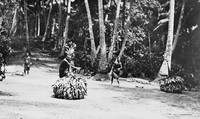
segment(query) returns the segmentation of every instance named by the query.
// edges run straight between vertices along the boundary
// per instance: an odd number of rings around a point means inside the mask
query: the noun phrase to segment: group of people
[[[62,78],[69,75],[69,73],[73,72],[73,69],[78,70],[82,69],[79,67],[74,66],[74,64],[73,60],[75,56],[75,54],[76,44],[70,41],[67,45],[66,43],[65,50],[65,58],[61,61],[59,69],[59,77]],[[122,70],[122,65],[119,58],[116,58],[112,64],[111,69],[110,73],[111,72],[110,76],[111,74],[111,84],[112,84],[114,79],[117,79],[118,85],[119,83],[119,75],[121,68]]]
[[[75,56],[75,54],[76,44],[70,41],[65,47],[65,57],[61,62],[59,68],[59,77],[62,78],[69,75],[69,73],[73,72],[75,70],[79,70],[82,68],[75,66],[73,60]],[[120,71],[122,67],[122,65],[119,59],[117,58],[114,62],[111,69],[111,84],[112,84],[114,79],[117,79],[118,85],[119,83],[118,76]],[[23,64],[24,70],[23,74],[25,75],[29,75],[31,63],[30,51],[29,53],[27,49],[22,57],[24,62]],[[6,63],[5,59],[4,59],[2,54],[0,52],[0,73],[1,79],[4,79],[5,77],[5,69]]]

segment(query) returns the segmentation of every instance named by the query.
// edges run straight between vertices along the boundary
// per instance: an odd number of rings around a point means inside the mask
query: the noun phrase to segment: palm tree
[[[173,45],[172,53],[173,53],[176,47],[176,43],[177,44],[180,33],[181,28],[182,24],[182,21],[184,13],[185,5],[187,0],[183,0],[181,11],[178,24],[177,30],[174,38]]]
[[[173,31],[174,33],[174,14],[175,4],[175,0],[170,0],[170,8],[169,15],[168,30],[168,34],[166,48],[164,56],[164,60],[159,71],[158,76],[156,79],[156,80],[163,79],[161,78],[165,77],[169,76],[169,70],[171,70],[171,66],[172,52],[173,34],[174,36]]]
[[[95,61],[97,55],[96,51],[97,53],[94,39],[94,36],[93,29],[92,24],[93,26],[91,16],[90,9],[89,5],[88,0],[83,0],[85,1],[85,5],[87,13],[88,18],[89,30],[90,35],[91,47],[91,52],[92,64],[92,66]]]
[[[124,37],[120,51],[119,56],[118,54],[118,59],[122,59],[121,58],[125,49],[126,42],[128,38],[128,32],[130,24],[131,13],[131,9],[134,1],[132,0],[130,2],[130,4],[129,11],[127,21],[126,19],[125,29],[124,27],[125,32]],[[125,4],[125,0],[124,0],[124,4]]]
[[[61,22],[62,24],[62,7],[61,0],[58,0],[59,14],[58,25],[59,23],[59,30],[57,38],[57,45],[56,43],[57,46],[55,47],[58,47],[61,40],[62,34],[62,27],[63,29]]]
[[[63,35],[64,39],[63,40],[62,49],[60,55],[61,56],[65,55],[64,54],[65,47],[64,49],[67,39],[68,41],[68,33],[69,25],[69,21],[71,9],[71,0],[68,0],[68,5],[67,16],[65,22],[65,29]]]
[[[105,71],[107,67],[107,59],[106,50],[105,35],[105,28],[104,24],[103,9],[103,0],[99,0],[98,3],[99,20],[99,24],[100,36],[100,45],[101,49],[100,56],[99,67],[99,71]]]
[[[17,30],[18,14],[19,4],[16,3],[15,6],[16,4],[15,9],[13,17],[13,20],[11,28],[11,32],[13,36],[14,36]]]
[[[26,0],[24,0],[24,11],[25,19],[26,33],[26,44],[27,42],[26,46],[28,50],[30,49],[29,40],[29,36],[28,23],[27,10],[27,5]]]
[[[42,39],[43,43],[45,41],[46,37],[49,24],[50,20],[51,13],[52,9],[52,0],[49,1],[50,9],[49,10],[47,22],[44,35]]]
[[[111,43],[111,45],[108,57],[108,62],[110,62],[113,56],[113,53],[115,46],[117,35],[118,22],[119,20],[120,8],[121,0],[118,0],[117,7],[116,15],[114,27],[113,35]]]

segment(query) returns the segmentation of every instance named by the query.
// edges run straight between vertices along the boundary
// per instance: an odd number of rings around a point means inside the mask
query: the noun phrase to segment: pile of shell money
[[[178,76],[174,76],[172,77],[171,77],[160,80],[160,90],[165,92],[172,93],[181,93],[183,89],[183,83],[184,79]]]
[[[55,82],[56,83],[52,85],[53,89],[54,95],[56,98],[68,99],[72,100],[79,99],[83,99],[86,94],[87,96],[87,85],[86,80],[81,78],[77,78],[76,76],[72,75],[68,76],[70,77],[64,77],[60,79],[59,79]]]

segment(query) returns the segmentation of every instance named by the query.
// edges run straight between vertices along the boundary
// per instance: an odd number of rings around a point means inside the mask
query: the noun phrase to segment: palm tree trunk
[[[120,60],[125,49],[126,42],[128,37],[128,30],[130,25],[130,21],[131,9],[132,6],[134,1],[132,0],[130,2],[129,12],[128,16],[125,27],[125,31],[124,38],[120,52],[118,56],[118,57]],[[124,2],[124,4],[125,4],[125,3]]]
[[[17,28],[18,16],[17,17],[18,11],[19,6],[18,5],[15,9],[14,13],[13,20],[12,24],[11,29],[12,36],[14,36],[16,32]]]
[[[54,35],[55,33],[56,20],[54,17],[53,20],[52,30],[51,34]]]
[[[180,15],[177,29],[174,39],[173,46],[172,54],[173,53],[176,47],[180,33],[181,28],[182,24],[182,23],[184,12],[186,1],[187,0],[184,0],[182,6]]]
[[[192,46],[192,50],[191,48],[192,52],[192,59],[193,65],[195,72],[198,71],[196,65],[195,55],[194,50],[194,40],[191,44]]]
[[[57,38],[57,49],[61,40],[62,34],[62,27],[63,29],[61,22],[62,24],[62,7],[61,0],[58,1],[59,11],[59,21],[58,19],[59,25],[59,30]]]
[[[49,24],[50,20],[51,13],[52,9],[52,1],[50,1],[49,5],[50,3],[50,9],[49,10],[47,22],[44,35],[42,39],[43,43],[45,41],[47,34]]]
[[[35,19],[34,24],[35,22],[34,29],[34,37],[37,37],[37,25],[38,17],[37,19],[38,16],[36,12],[35,17]]]
[[[28,24],[27,11],[27,4],[25,0],[24,1],[24,11],[25,19],[26,33],[26,46],[28,50],[30,49],[29,40],[29,35]]]
[[[157,80],[161,79],[165,77],[169,76],[169,70],[171,70],[171,66],[172,52],[172,47],[173,37],[174,33],[173,35],[174,29],[174,14],[175,4],[175,0],[170,0],[170,12],[169,19],[168,30],[168,34],[166,48],[164,56],[164,60],[159,71],[158,76],[156,79]]]
[[[44,18],[44,23],[46,27],[46,11],[45,4],[44,0],[42,0],[43,7],[43,11],[44,15],[43,14]]]
[[[96,50],[95,42],[94,39],[94,35],[93,31],[92,22],[91,16],[90,9],[89,5],[88,0],[83,0],[85,1],[85,5],[87,13],[89,26],[90,39],[91,45],[91,52],[92,64],[92,66],[95,61],[97,55]]]
[[[113,35],[112,39],[111,44],[110,50],[108,56],[108,62],[110,63],[111,60],[113,56],[113,52],[115,47],[116,41],[117,36],[118,36],[117,32],[118,24],[119,19],[120,9],[121,0],[118,0],[117,7],[116,15],[114,28]]]
[[[38,24],[37,29],[37,36],[40,36],[40,13],[38,13],[38,19],[37,22],[38,20],[37,26]]]
[[[105,21],[108,21],[108,12],[105,16]],[[109,0],[108,7],[109,8],[111,4],[112,0]]]
[[[122,28],[125,29],[125,14],[126,4],[126,0],[123,0],[123,5],[122,14],[123,12],[122,21]]]
[[[149,55],[150,61],[152,57],[151,56],[152,52],[151,51],[151,41],[150,32],[148,30],[148,35],[149,47]]]
[[[3,18],[3,17],[4,16],[0,17],[0,28],[2,28]]]
[[[101,51],[100,56],[99,67],[99,71],[102,71],[106,70],[107,66],[107,61],[106,50],[105,35],[105,27],[104,23],[103,10],[103,0],[99,0],[98,3],[99,20],[99,24],[100,36],[100,41]]]
[[[67,39],[68,41],[68,33],[69,25],[69,21],[71,9],[71,0],[68,0],[68,9],[67,16],[65,21],[66,23],[65,24],[65,28],[63,36],[64,37],[63,41],[62,48],[60,55],[61,56],[65,55],[64,54],[65,47],[64,49]]]
[[[55,31],[56,23],[56,19],[54,17],[53,20],[52,28],[51,31],[52,29],[51,34],[52,36],[50,37],[54,39],[52,40],[56,40],[55,37]],[[56,45],[57,47],[57,43],[55,42],[53,50],[55,51],[57,49]]]

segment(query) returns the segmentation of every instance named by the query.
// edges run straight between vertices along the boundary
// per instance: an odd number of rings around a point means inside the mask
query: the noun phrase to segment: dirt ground
[[[10,63],[7,67],[6,79],[0,82],[0,119],[200,119],[200,92],[183,92],[183,94],[175,94],[165,93],[160,91],[158,85],[154,83],[150,84],[144,84],[136,82],[132,78],[128,79],[120,79],[120,85],[117,85],[116,80],[112,86],[109,81],[96,81],[86,77],[88,82],[88,95],[83,100],[67,100],[54,98],[51,85],[58,79],[58,60],[54,58],[50,58],[47,54],[34,53],[32,57],[33,64],[31,68],[30,75],[24,76],[21,75],[23,70],[21,56],[16,56],[10,59]]]

